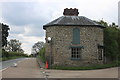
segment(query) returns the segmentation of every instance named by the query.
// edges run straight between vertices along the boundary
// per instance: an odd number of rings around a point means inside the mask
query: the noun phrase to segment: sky
[[[63,16],[63,10],[66,8],[77,8],[79,11],[79,16],[84,16],[93,20],[102,20],[102,19],[110,24],[110,23],[115,22],[117,25],[118,23],[118,3],[120,0],[18,0],[9,0],[9,2],[6,0],[0,0],[0,17],[1,15],[0,22],[9,25],[10,28],[8,40],[12,39],[16,39],[20,40],[21,43],[22,41],[22,49],[24,49],[25,53],[30,54],[31,54],[31,49],[35,42],[41,41],[45,42],[45,30],[43,30],[43,25],[44,25],[61,16]]]

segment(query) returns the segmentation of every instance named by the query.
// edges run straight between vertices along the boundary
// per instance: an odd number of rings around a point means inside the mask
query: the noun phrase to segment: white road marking
[[[17,67],[17,63],[12,63],[14,64],[10,67]]]
[[[43,73],[45,73],[44,71]]]

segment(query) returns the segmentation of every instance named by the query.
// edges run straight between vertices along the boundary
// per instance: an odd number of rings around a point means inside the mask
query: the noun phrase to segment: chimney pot
[[[75,9],[69,8],[71,9],[65,8],[63,14],[63,15],[68,16],[78,16],[79,12],[78,13],[78,9],[74,8]]]

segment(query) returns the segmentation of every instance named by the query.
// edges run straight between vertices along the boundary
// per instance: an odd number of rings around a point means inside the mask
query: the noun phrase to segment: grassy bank
[[[28,55],[23,53],[15,52],[8,52],[3,49],[1,52],[2,52],[1,56],[0,61],[4,61],[14,59],[26,57],[28,57]]]
[[[0,61],[5,61],[13,59],[21,58],[25,58],[21,56],[12,56],[14,57],[10,57],[6,58],[6,57],[0,59]]]
[[[112,63],[114,64],[106,64],[96,65],[90,66],[76,67],[72,67],[58,66],[53,66],[52,69],[63,70],[89,70],[102,69],[114,67],[120,66],[120,64],[117,63]],[[120,61],[118,62],[120,63]]]

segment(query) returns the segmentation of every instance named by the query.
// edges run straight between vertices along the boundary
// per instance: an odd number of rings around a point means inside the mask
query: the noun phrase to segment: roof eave
[[[43,25],[43,29],[46,30],[46,27],[55,26],[95,26],[103,28],[107,28],[105,26],[99,25],[73,25],[69,24],[71,25],[66,24],[68,25],[62,24],[54,24],[52,25]]]

